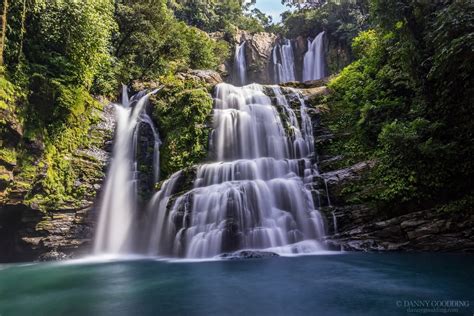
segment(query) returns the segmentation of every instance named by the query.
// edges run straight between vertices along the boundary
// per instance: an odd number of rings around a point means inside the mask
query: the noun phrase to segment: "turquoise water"
[[[0,316],[21,315],[378,315],[437,315],[437,313],[407,310],[412,301],[428,300],[431,308],[447,300],[463,301],[457,312],[450,310],[443,315],[474,315],[474,256],[438,254],[358,254],[327,255],[240,261],[186,262],[168,262],[149,260],[102,262],[80,262],[19,265],[0,265]]]

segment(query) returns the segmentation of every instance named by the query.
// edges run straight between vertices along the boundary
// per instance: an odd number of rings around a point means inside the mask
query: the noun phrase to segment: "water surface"
[[[474,256],[439,254],[343,254],[237,261],[185,262],[168,262],[149,260],[56,263],[0,266],[0,316],[19,315],[349,315],[417,315],[421,313],[407,312],[406,302],[420,300],[469,300],[470,307],[461,307],[457,313],[448,313],[444,315],[474,315]],[[437,315],[432,312],[424,315]]]

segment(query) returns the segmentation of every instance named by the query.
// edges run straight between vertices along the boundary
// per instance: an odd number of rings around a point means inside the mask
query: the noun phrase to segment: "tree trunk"
[[[24,37],[26,32],[26,28],[25,24],[26,18],[27,9],[26,4],[26,0],[23,0],[22,12],[21,17],[21,24],[20,41],[17,60],[17,63],[20,64],[23,48]]]
[[[0,66],[3,66],[4,61],[3,58],[5,43],[6,36],[7,22],[8,2],[8,0],[3,0],[2,3],[3,8],[1,20],[2,24],[0,40]]]

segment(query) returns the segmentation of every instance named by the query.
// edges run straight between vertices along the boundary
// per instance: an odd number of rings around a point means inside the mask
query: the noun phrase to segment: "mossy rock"
[[[170,77],[161,78],[160,83],[164,87],[158,94],[151,97],[150,100],[153,117],[157,124],[162,142],[160,153],[160,166],[162,179],[166,178],[178,170],[198,164],[207,158],[209,135],[211,128],[213,101],[212,97],[209,92],[210,86],[207,82],[193,79],[180,79],[171,75]]]

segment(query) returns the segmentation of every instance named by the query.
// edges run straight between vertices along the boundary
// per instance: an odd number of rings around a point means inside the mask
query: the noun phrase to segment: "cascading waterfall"
[[[324,37],[325,31],[319,33],[316,37],[312,42],[308,39],[308,50],[304,56],[303,77],[303,81],[317,80],[321,79],[325,77],[325,67],[324,44]]]
[[[139,123],[147,124],[152,130],[154,137],[154,180],[157,181],[159,176],[159,153],[160,139],[151,119],[144,111],[148,102],[150,95],[157,92],[156,90],[149,93],[141,92],[129,99],[126,86],[124,86],[122,96],[122,104],[115,104],[116,122],[116,127],[114,145],[112,157],[103,191],[99,212],[99,218],[94,247],[94,253],[101,253],[116,254],[129,252],[132,246],[130,237],[137,206],[137,185],[138,173],[136,159],[135,160],[138,141]]]
[[[274,71],[274,79],[275,83],[281,83],[288,82],[296,80],[295,73],[295,67],[293,50],[290,39],[285,39],[283,44],[278,44],[274,46],[272,53],[272,59]]]
[[[301,124],[279,87],[274,87],[273,91],[277,105],[273,107],[271,98],[264,93],[262,86],[255,84],[239,88],[228,84],[220,84],[216,87],[214,113],[214,129],[211,142],[213,152],[218,162],[201,165],[197,170],[193,186],[188,192],[181,192],[183,171],[178,172],[163,184],[162,188],[153,198],[148,207],[150,231],[146,230],[145,243],[149,255],[156,255],[193,258],[206,258],[241,249],[265,249],[281,253],[305,253],[324,249],[318,241],[325,233],[321,216],[315,206],[311,192],[308,187],[317,172],[308,157],[314,153],[313,131],[308,127],[307,114],[303,99],[293,90],[294,96],[300,101]],[[285,129],[277,107],[287,114],[289,128]]]
[[[235,79],[234,81],[236,85],[242,86],[246,84],[247,80],[246,76],[247,74],[247,67],[245,53],[245,47],[246,43],[244,40],[240,45],[236,45],[234,61],[234,73]]]

